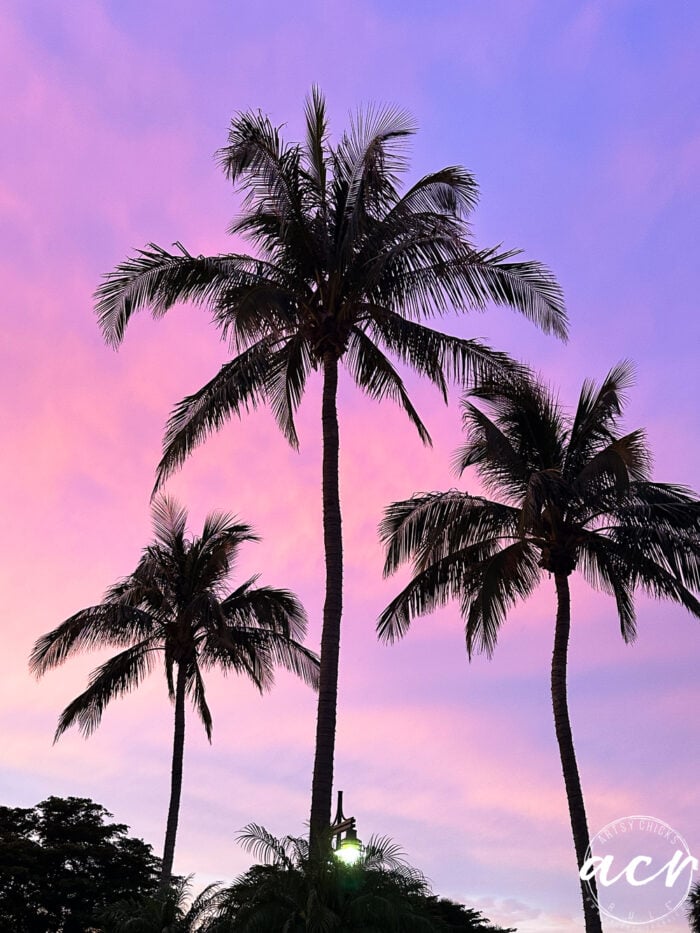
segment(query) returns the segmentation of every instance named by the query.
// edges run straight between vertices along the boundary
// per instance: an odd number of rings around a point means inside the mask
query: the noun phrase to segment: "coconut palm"
[[[501,492],[501,502],[459,491],[419,495],[388,507],[380,530],[387,547],[385,573],[392,573],[404,561],[413,560],[415,577],[382,613],[378,624],[379,636],[390,641],[404,635],[413,619],[457,597],[466,625],[466,650],[493,653],[501,626],[512,606],[532,593],[545,572],[553,579],[557,600],[551,687],[554,717],[578,866],[585,862],[589,836],[568,711],[566,680],[570,617],[569,577],[578,569],[592,585],[614,596],[623,639],[633,641],[636,630],[633,594],[639,588],[656,597],[674,600],[699,617],[700,604],[693,593],[700,584],[700,502],[689,489],[650,481],[650,457],[643,432],[618,433],[625,391],[631,381],[631,367],[624,362],[613,369],[599,386],[585,382],[573,418],[567,416],[550,391],[534,380],[476,388],[464,402],[464,421],[469,439],[454,459],[458,472],[475,465],[488,491]],[[582,883],[586,931],[601,930],[596,903]],[[483,402],[483,408],[469,401],[469,397]]]
[[[282,430],[294,447],[299,443],[293,418],[312,370],[322,372],[322,498],[326,578],[321,647],[321,666],[310,826],[312,839],[320,844],[330,823],[343,574],[343,553],[338,476],[339,434],[336,402],[339,362],[362,390],[375,399],[391,398],[402,406],[425,443],[431,439],[390,356],[430,379],[446,397],[447,380],[510,372],[514,367],[508,358],[477,341],[441,334],[420,323],[420,319],[454,310],[484,309],[490,302],[515,307],[544,330],[565,337],[566,321],[561,292],[553,276],[540,263],[513,260],[516,252],[474,247],[467,221],[477,201],[477,183],[464,167],[447,167],[422,178],[401,195],[398,183],[406,167],[404,146],[415,129],[411,118],[402,110],[371,108],[357,114],[337,145],[330,145],[324,98],[315,88],[306,104],[306,142],[288,144],[267,117],[258,112],[239,113],[231,123],[228,145],[218,153],[226,174],[244,193],[243,210],[229,232],[249,237],[259,256],[235,253],[208,257],[191,255],[180,243],[174,253],[153,244],[117,266],[96,291],[96,308],[106,340],[119,345],[133,313],[148,306],[157,318],[178,302],[188,301],[209,307],[216,326],[237,354],[205,386],[176,405],[168,424],[156,482],[157,487],[205,437],[232,416],[268,402]]]
[[[211,741],[212,718],[205,694],[204,672],[212,668],[244,675],[262,692],[273,686],[275,664],[280,664],[317,688],[318,658],[298,642],[306,630],[305,612],[295,595],[285,590],[255,585],[256,576],[227,594],[227,582],[242,542],[258,540],[250,526],[225,513],[211,513],[205,520],[201,537],[186,537],[187,511],[169,497],[157,497],[152,508],[154,536],[133,573],[110,588],[99,605],[82,610],[36,641],[29,664],[38,677],[79,651],[111,646],[123,649],[92,672],[88,688],[67,706],[60,717],[55,739],[75,723],[87,737],[99,725],[105,707],[113,699],[135,689],[155,665],[157,654],[163,658],[169,695],[175,708],[170,798],[162,868],[162,886],[167,886],[171,877],[182,783],[186,697],[190,698]]]

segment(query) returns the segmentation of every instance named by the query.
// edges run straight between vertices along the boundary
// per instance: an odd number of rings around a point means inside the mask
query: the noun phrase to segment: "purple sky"
[[[3,339],[0,345],[3,519],[0,803],[28,806],[50,794],[92,796],[160,850],[167,803],[171,716],[161,675],[109,709],[98,732],[88,742],[72,732],[50,747],[57,714],[80,689],[98,656],[80,658],[36,684],[25,663],[35,637],[99,598],[109,584],[132,569],[150,535],[148,500],[165,420],[173,404],[208,379],[226,356],[203,312],[181,307],[157,323],[144,314],[134,321],[118,354],[102,345],[90,299],[100,277],[135,247],[180,240],[195,254],[242,248],[224,234],[237,204],[213,159],[235,111],[259,106],[296,139],[305,95],[315,81],[325,90],[336,134],[359,103],[392,102],[408,108],[418,121],[410,178],[447,164],[463,163],[475,173],[483,193],[473,226],[479,244],[517,246],[553,267],[567,293],[572,338],[566,347],[506,310],[444,321],[445,330],[485,339],[540,368],[572,404],[583,377],[600,377],[622,357],[638,364],[627,424],[647,427],[658,479],[698,486],[696,259],[700,178],[700,10],[688,2],[504,0],[437,4],[403,0],[248,4],[74,0],[70,5],[4,0],[0,14],[0,72],[3,89],[0,206]],[[528,933],[580,930],[577,879],[548,694],[554,596],[547,586],[509,618],[493,660],[466,661],[461,623],[454,607],[421,621],[399,646],[379,646],[374,635],[374,619],[401,583],[382,581],[376,527],[385,504],[414,492],[454,486],[448,456],[461,441],[457,400],[447,409],[425,385],[410,383],[436,444],[426,451],[400,410],[362,398],[346,381],[341,388],[341,466],[347,565],[336,775],[362,836],[388,833],[432,880],[437,891],[469,902]],[[570,702],[591,831],[627,814],[648,813],[673,825],[700,854],[697,781],[700,768],[697,679],[700,628],[682,609],[640,600],[639,639],[632,648],[622,644],[611,602],[576,583],[573,594]],[[232,878],[251,861],[234,842],[235,831],[253,819],[276,833],[302,833],[307,818],[315,711],[314,695],[284,675],[262,700],[248,685],[213,675],[208,686],[216,725],[211,748],[193,717],[188,734],[182,816],[175,870],[207,880]],[[210,509],[230,509],[254,525],[264,540],[243,552],[240,574],[263,571],[263,582],[296,589],[312,617],[309,640],[317,647],[323,586],[320,505],[319,384],[312,381],[300,414],[302,453],[289,450],[266,410],[232,424],[198,451],[167,487],[189,507],[194,532]]]

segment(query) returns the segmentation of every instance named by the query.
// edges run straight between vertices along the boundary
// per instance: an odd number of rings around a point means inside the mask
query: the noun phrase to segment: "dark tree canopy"
[[[16,933],[86,933],[90,930],[99,930],[98,916],[109,905],[122,898],[140,898],[153,893],[157,888],[160,860],[153,855],[151,847],[141,840],[128,836],[128,825],[110,822],[112,814],[90,799],[73,797],[63,798],[51,796],[31,809],[0,807],[0,930]]]
[[[506,929],[492,924],[481,912],[446,898],[431,895],[425,899],[428,914],[439,929],[445,933],[516,933],[515,927]]]
[[[221,894],[221,919],[227,921],[227,927],[214,927],[212,933],[259,933],[321,933],[461,933],[516,933],[491,924],[480,912],[432,894],[427,879],[407,863],[400,848],[387,837],[371,837],[356,864],[348,865],[335,858],[320,862],[309,857],[308,840],[288,836],[278,839],[259,826],[252,824],[241,833],[241,842],[255,857],[263,859],[265,863],[254,865]]]

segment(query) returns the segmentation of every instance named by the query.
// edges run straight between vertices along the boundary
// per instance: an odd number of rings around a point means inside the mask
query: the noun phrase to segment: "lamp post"
[[[358,862],[362,853],[362,845],[357,835],[356,828],[356,821],[354,817],[346,818],[343,813],[342,805],[343,799],[343,791],[338,791],[337,809],[335,817],[330,827],[334,856],[345,864],[351,866]]]

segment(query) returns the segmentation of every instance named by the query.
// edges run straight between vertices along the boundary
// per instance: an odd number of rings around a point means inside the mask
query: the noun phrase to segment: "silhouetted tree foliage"
[[[688,916],[692,933],[700,933],[700,881],[692,887],[688,897]]]
[[[346,865],[334,858],[324,861],[310,858],[308,841],[288,836],[278,839],[259,826],[251,825],[242,833],[243,844],[256,856],[267,863],[254,865],[221,894],[219,924],[228,921],[226,926],[213,926],[213,931],[225,930],[234,933],[309,933],[314,930],[329,933],[478,933],[516,933],[492,925],[478,912],[432,894],[426,878],[406,862],[400,849],[386,837],[371,837],[356,865]]]
[[[90,799],[73,797],[63,798],[51,796],[32,809],[0,807],[0,930],[16,933],[82,933],[101,929],[97,919],[107,906],[120,899],[147,897],[157,890],[160,861],[144,841],[127,836],[128,825],[109,822],[113,814]]]
[[[190,879],[175,879],[168,888],[161,887],[157,893],[149,897],[122,901],[107,910],[101,917],[106,933],[227,933],[230,927],[228,921],[220,919],[221,888],[219,884],[209,885],[194,898],[190,897]]]
[[[438,922],[437,928],[445,933],[516,933],[515,928],[503,928],[492,924],[481,912],[446,898],[431,895],[425,899],[429,915],[434,922]]]

